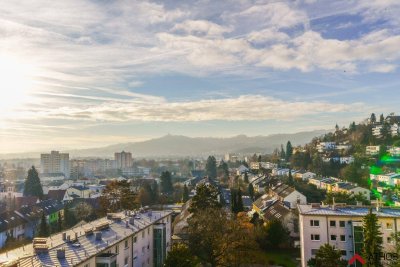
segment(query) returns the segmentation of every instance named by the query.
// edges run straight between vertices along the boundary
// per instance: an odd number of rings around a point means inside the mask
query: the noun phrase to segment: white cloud
[[[95,98],[96,101],[101,101],[103,102],[84,106],[78,105],[66,105],[60,106],[56,105],[31,109],[24,112],[25,117],[39,120],[48,119],[61,119],[83,121],[117,121],[121,122],[126,121],[157,121],[161,122],[172,121],[186,122],[195,121],[224,120],[232,121],[273,120],[294,120],[301,117],[321,113],[353,112],[362,108],[362,105],[357,103],[349,104],[335,104],[323,102],[316,102],[288,101],[260,95],[243,95],[235,98],[207,99],[195,101],[186,101],[174,102],[168,101],[162,98],[154,98],[153,101],[148,101],[149,97],[141,98],[133,98],[128,101],[126,100],[102,98]],[[75,97],[71,95],[52,95],[58,97],[62,97],[73,100]]]
[[[231,27],[222,26],[212,22],[204,20],[187,20],[183,22],[176,24],[172,29],[172,31],[182,31],[188,34],[194,34],[192,35],[203,34],[209,36],[219,36],[223,34],[224,33],[232,31]]]
[[[380,65],[375,65],[370,67],[369,69],[371,72],[386,73],[394,72],[397,68],[397,65],[391,64],[378,64]]]

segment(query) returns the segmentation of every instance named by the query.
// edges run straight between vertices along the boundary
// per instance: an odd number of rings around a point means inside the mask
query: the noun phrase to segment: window
[[[346,240],[346,236],[344,235],[340,235],[340,241],[345,242]]]
[[[391,223],[386,223],[386,229],[391,230],[393,229],[393,224]]]
[[[337,240],[337,236],[335,235],[331,235],[330,237],[331,241],[336,241]]]
[[[311,249],[311,255],[314,256],[315,256],[318,251],[318,249]]]
[[[126,250],[129,246],[128,245],[128,240],[125,240],[125,248]]]
[[[135,237],[137,236],[133,237],[133,243],[136,243],[137,241],[137,237]]]
[[[319,220],[311,220],[310,222],[310,226],[317,227],[319,227]]]
[[[344,228],[345,226],[345,221],[339,221],[339,227]]]
[[[84,267],[90,267],[90,266],[89,262],[88,264],[85,264]]]
[[[341,250],[341,255],[343,256],[347,256],[347,251],[345,250]]]
[[[117,244],[115,248],[115,253],[118,254],[119,252],[119,245]]]
[[[336,227],[336,221],[330,221],[330,227]]]
[[[387,237],[387,243],[391,244],[392,242],[392,238],[391,237]]]
[[[129,257],[125,257],[124,261],[124,265],[128,265]]]
[[[320,241],[320,235],[318,234],[311,234],[311,240],[314,241]]]
[[[147,229],[147,233],[149,236],[150,232],[150,228]]]

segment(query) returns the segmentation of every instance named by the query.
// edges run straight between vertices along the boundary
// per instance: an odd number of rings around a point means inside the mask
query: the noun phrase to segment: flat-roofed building
[[[57,266],[62,267],[77,266],[81,267],[92,266],[117,266],[136,267],[149,266],[162,267],[171,246],[171,229],[172,211],[127,212],[109,214],[108,216],[84,225],[76,227],[50,237],[38,240],[34,239],[32,244],[0,254],[0,263],[11,264],[18,266]]]
[[[325,244],[329,244],[340,251],[344,260],[348,260],[352,258],[355,253],[362,255],[363,241],[363,236],[362,219],[369,213],[370,207],[352,206],[341,206],[337,205],[327,206],[322,206],[318,204],[310,205],[298,205],[300,230],[301,266],[306,267],[307,261],[314,257],[319,248]],[[396,229],[400,229],[400,209],[384,207],[379,209],[373,208],[373,213],[377,215],[383,239],[383,251],[395,251],[395,244],[392,235],[396,233]]]

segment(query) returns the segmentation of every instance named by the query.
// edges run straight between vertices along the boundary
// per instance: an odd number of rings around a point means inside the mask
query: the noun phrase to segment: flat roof
[[[372,208],[373,213],[380,217],[400,218],[400,208],[382,207],[377,212],[376,207],[362,206],[337,206],[334,208],[331,206],[322,206],[318,207],[311,205],[298,205],[299,214],[306,216],[312,216],[316,215],[327,216],[345,216],[350,217],[354,216],[358,217],[362,217],[366,216],[369,212],[370,208]]]
[[[126,228],[126,222],[130,218],[123,212],[117,214],[123,219],[119,221],[110,219],[105,217],[77,227],[72,228],[51,236],[47,240],[47,244],[49,248],[48,252],[44,253],[36,253],[31,244],[0,254],[0,266],[13,262],[19,262],[19,266],[34,266],[32,267],[53,266],[65,267],[73,266],[98,254],[124,239],[137,233],[173,213],[169,211],[154,211],[142,213],[137,213],[133,215],[134,223],[130,224]],[[85,229],[94,228],[101,223],[109,223],[109,228],[101,231],[102,235],[102,240],[96,240],[95,234],[85,236]],[[69,235],[71,239],[75,239],[75,232],[78,236],[77,242],[80,246],[75,245],[72,243],[68,243],[61,238],[63,233]],[[57,252],[60,248],[65,250],[65,259],[57,259]]]

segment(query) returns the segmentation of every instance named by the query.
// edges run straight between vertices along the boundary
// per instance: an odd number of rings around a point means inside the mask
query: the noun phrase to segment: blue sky
[[[58,1],[44,0],[20,2],[5,0],[0,7],[0,86],[2,93],[0,104],[0,153],[94,147],[123,142],[144,140],[169,134],[200,136],[264,135],[333,128],[336,123],[347,126],[351,121],[361,121],[372,113],[399,113],[400,87],[399,69],[400,57],[400,0],[352,0],[338,1],[296,0],[184,1],[94,1],[80,0]]]

